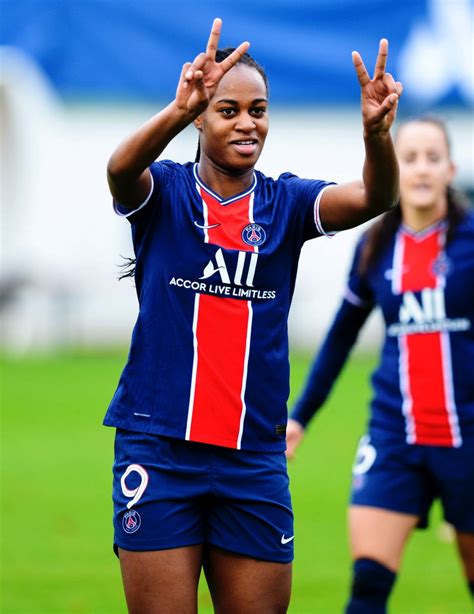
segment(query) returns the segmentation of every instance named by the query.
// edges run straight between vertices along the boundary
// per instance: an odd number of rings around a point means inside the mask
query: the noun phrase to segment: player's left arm
[[[319,212],[322,226],[327,231],[343,230],[360,224],[386,211],[397,202],[399,195],[399,170],[390,130],[396,116],[398,104],[403,88],[401,82],[396,82],[390,73],[385,72],[388,53],[388,40],[381,39],[373,77],[371,80],[359,52],[353,51],[352,58],[361,89],[361,107],[363,124],[365,151],[365,159],[363,171],[363,180],[329,187],[321,197]]]

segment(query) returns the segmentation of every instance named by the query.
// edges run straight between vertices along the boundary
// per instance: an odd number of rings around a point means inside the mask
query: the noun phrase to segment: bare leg
[[[197,612],[197,590],[202,562],[202,545],[158,551],[134,552],[119,549],[119,554],[123,581],[128,609],[130,614],[192,614]]]
[[[292,564],[275,563],[258,560],[232,553],[210,546],[206,551],[204,568],[216,614],[285,614],[288,608],[291,591]]]
[[[469,582],[474,582],[474,533],[465,533],[456,531],[457,544],[463,565],[465,576]]]
[[[400,513],[373,507],[352,505],[349,509],[349,530],[352,559],[368,558],[380,562],[394,572],[398,570],[404,547],[410,534],[417,524],[418,520],[417,516]]]

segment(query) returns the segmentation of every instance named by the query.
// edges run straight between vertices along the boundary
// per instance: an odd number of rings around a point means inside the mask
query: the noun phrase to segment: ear
[[[202,131],[202,121],[201,116],[198,116],[193,122],[193,123],[195,127],[198,131]]]
[[[456,165],[452,162],[450,162],[449,177],[449,183],[451,183],[454,179],[457,173],[457,169]]]

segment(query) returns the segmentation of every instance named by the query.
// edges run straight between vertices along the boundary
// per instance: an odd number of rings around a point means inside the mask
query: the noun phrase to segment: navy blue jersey
[[[381,308],[386,328],[379,365],[372,377],[374,394],[371,405],[370,430],[382,434],[389,434],[410,444],[459,447],[465,438],[474,438],[474,214],[470,211],[457,228],[451,240],[446,245],[446,223],[442,222],[416,234],[402,226],[382,252],[378,260],[364,276],[359,273],[359,261],[364,237],[357,247],[344,300],[312,370],[305,392],[296,404],[292,417],[305,425],[325,399],[370,311],[375,305]]]
[[[136,260],[136,286],[139,303],[139,314],[133,333],[129,357],[105,419],[105,424],[134,431],[153,433],[239,449],[277,451],[285,450],[286,403],[289,391],[287,319],[294,287],[300,251],[304,241],[324,234],[319,219],[319,199],[327,182],[301,179],[287,173],[274,180],[256,172],[249,190],[226,200],[208,188],[198,176],[196,164],[180,165],[167,160],[151,165],[153,184],[150,196],[141,207],[130,213],[116,205],[118,213],[126,214],[131,223]]]

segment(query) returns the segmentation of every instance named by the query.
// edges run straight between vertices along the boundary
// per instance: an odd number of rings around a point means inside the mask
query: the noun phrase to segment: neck
[[[206,158],[200,160],[198,167],[198,173],[201,179],[216,193],[220,196],[225,199],[229,198],[247,190],[252,185],[254,173],[254,168],[239,170],[229,170],[218,166]]]
[[[402,208],[402,220],[404,224],[414,231],[417,232],[421,231],[446,217],[447,213],[447,205],[440,207],[435,207],[427,209]]]

